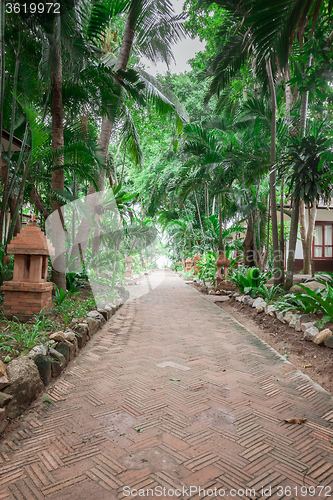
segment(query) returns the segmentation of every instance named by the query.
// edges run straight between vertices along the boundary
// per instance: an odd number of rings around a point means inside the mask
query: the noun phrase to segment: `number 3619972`
[[[11,14],[9,13],[24,14],[32,14],[37,13],[41,14],[45,13],[50,14],[60,14],[60,3],[47,2],[45,3],[29,3],[7,2],[6,5],[6,13]]]

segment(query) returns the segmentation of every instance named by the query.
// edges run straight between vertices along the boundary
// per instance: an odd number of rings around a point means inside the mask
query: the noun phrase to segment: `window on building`
[[[321,223],[319,222],[315,224],[315,233],[313,241],[313,253],[312,251],[313,258],[333,258],[333,254],[332,250],[333,246],[333,228],[332,223]]]

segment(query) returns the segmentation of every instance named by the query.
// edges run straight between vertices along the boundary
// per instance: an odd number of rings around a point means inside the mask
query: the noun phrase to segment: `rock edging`
[[[306,314],[297,314],[294,312],[289,311],[284,313],[276,309],[274,305],[268,305],[264,299],[260,297],[254,299],[247,295],[225,290],[221,290],[221,292],[233,299],[249,307],[255,308],[258,314],[264,313],[279,320],[279,321],[300,332],[303,332],[303,340],[310,341],[318,345],[323,344],[328,347],[333,348],[333,332],[327,328],[320,331],[315,325],[315,321],[311,321],[311,318]]]
[[[56,332],[49,335],[48,343],[34,346],[27,355],[21,356],[10,361],[5,365],[0,359],[0,434],[4,432],[10,420],[18,416],[34,401],[45,386],[49,385],[52,379],[57,377],[93,336],[116,312],[125,302],[121,299],[116,299],[114,303],[106,305],[102,308],[90,311],[82,322],[77,324],[74,328]]]

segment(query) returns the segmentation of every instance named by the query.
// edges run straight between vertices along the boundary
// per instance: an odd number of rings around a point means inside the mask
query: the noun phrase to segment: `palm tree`
[[[274,277],[276,282],[281,281],[281,272],[278,271],[281,266],[281,259],[279,249],[277,219],[276,188],[276,175],[275,171],[276,153],[276,97],[275,86],[272,69],[272,62],[274,54],[271,50],[264,53],[258,43],[256,37],[255,27],[250,19],[251,10],[247,4],[225,0],[218,0],[216,3],[226,9],[231,13],[233,21],[236,28],[234,33],[221,50],[211,60],[206,75],[208,77],[213,77],[211,82],[207,100],[215,94],[219,97],[220,93],[228,83],[247,62],[251,55],[256,67],[256,73],[263,83],[265,87],[269,86],[271,98],[271,129],[270,140],[271,144],[270,159],[271,164],[270,181],[270,199],[273,243],[274,265],[275,272]],[[213,2],[205,1],[204,3],[209,4]]]
[[[64,144],[63,127],[62,79],[61,35],[60,14],[56,14],[54,21],[53,34],[53,40],[51,46],[51,84],[52,106],[52,149],[56,151],[63,148]],[[57,269],[62,269],[62,272],[56,271],[54,267],[52,270],[52,280],[59,289],[66,289],[66,276],[65,271],[66,267],[65,258],[65,233],[64,228],[55,221],[52,228],[52,242],[58,257]],[[56,162],[57,168],[52,171],[52,188],[58,190],[64,190],[64,168],[59,168],[63,163],[63,158],[58,156]],[[62,204],[52,197],[52,212],[58,211],[60,216]],[[54,220],[59,221],[56,217]]]
[[[154,62],[159,59],[164,59],[168,64],[172,57],[171,44],[179,40],[184,35],[182,19],[174,15],[173,7],[169,0],[131,0],[127,2],[121,2],[123,9],[127,14],[125,29],[119,53],[114,69],[115,79],[124,77],[128,65],[133,45],[140,56],[144,54]],[[184,111],[171,93],[165,96],[166,89],[154,79],[141,70],[140,76],[147,90],[147,94],[151,91],[151,97],[156,101],[159,96],[169,108],[174,110],[181,109],[181,116],[184,117]],[[114,116],[106,113],[103,118],[99,140],[99,145],[105,156],[107,156],[112,131],[114,124]],[[106,27],[105,8],[96,4],[92,11],[90,24],[94,26],[93,31],[90,26],[87,32],[98,38]],[[78,236],[73,248],[76,254],[78,251],[78,239],[88,241],[95,217],[95,207],[91,205],[91,217],[82,221],[78,230]],[[103,169],[98,188],[100,192],[104,189],[105,179],[105,173]],[[88,195],[96,193],[95,187],[90,183]],[[90,197],[91,201],[96,197]]]

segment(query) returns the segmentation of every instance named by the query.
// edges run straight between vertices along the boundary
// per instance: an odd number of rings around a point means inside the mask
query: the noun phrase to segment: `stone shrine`
[[[28,321],[34,314],[38,314],[42,309],[47,310],[51,309],[52,303],[52,295],[53,283],[47,282],[48,260],[48,256],[54,254],[54,249],[45,235],[38,226],[33,215],[26,227],[21,230],[19,234],[15,236],[7,248],[7,254],[15,254],[14,263],[13,281],[4,282],[2,289],[4,292],[4,304],[3,308],[5,316],[10,320],[14,315],[21,321]]]

